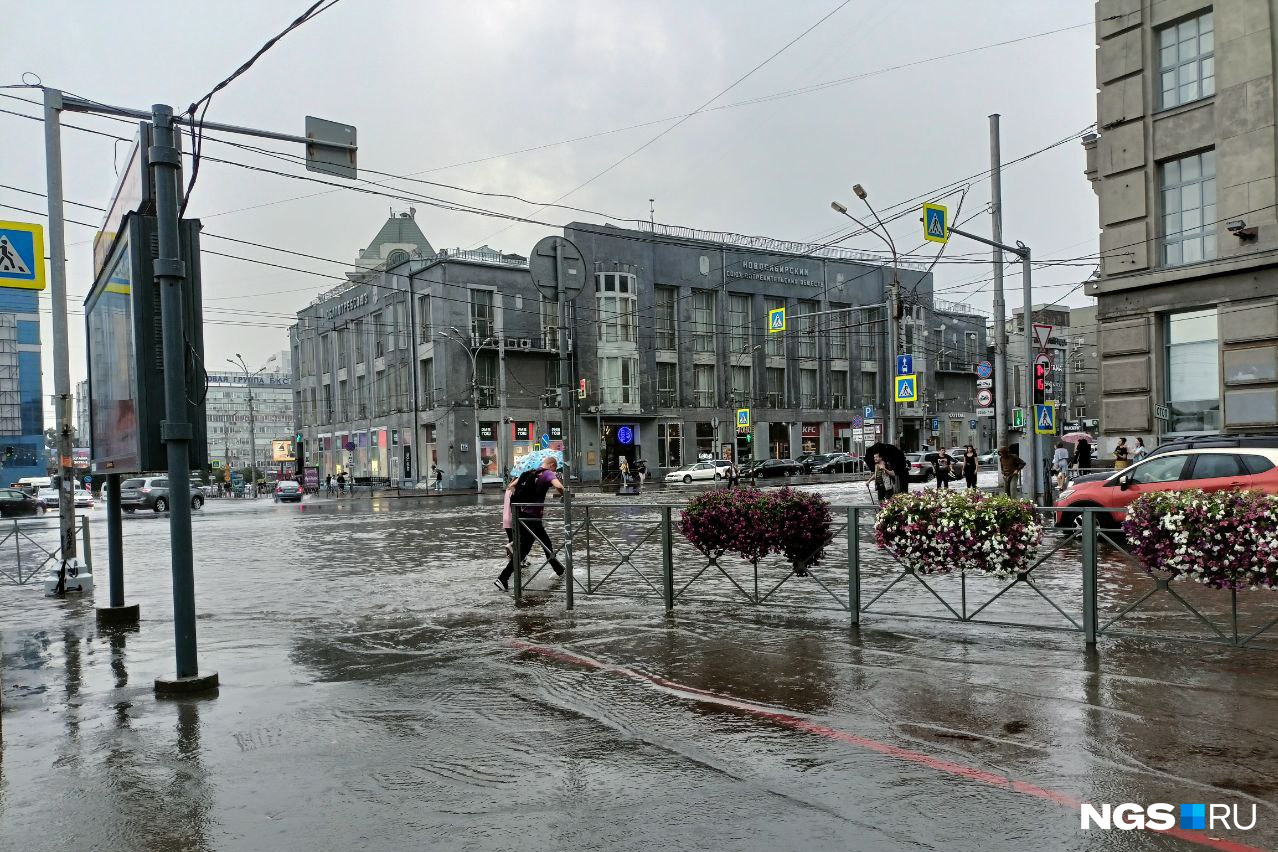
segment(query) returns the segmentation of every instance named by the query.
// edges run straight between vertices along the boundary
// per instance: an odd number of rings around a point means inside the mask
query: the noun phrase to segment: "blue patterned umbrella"
[[[512,476],[517,476],[529,470],[539,468],[546,457],[554,457],[562,467],[563,463],[563,451],[548,449],[539,449],[522,456],[515,464],[511,470]]]

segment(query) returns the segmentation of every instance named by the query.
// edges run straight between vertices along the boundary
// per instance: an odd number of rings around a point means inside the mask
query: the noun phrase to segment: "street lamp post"
[[[482,494],[482,462],[480,442],[479,409],[479,401],[477,379],[477,353],[494,339],[489,337],[478,343],[473,351],[459,330],[450,326],[448,332],[437,332],[437,336],[457,343],[470,358],[472,365],[471,388],[472,395],[474,452],[476,469],[476,494]]]
[[[266,370],[265,365],[254,372],[250,371],[241,354],[236,352],[236,360],[226,359],[228,363],[240,368],[245,374],[249,415],[250,447],[250,464],[253,480],[251,487],[254,498],[258,497],[257,484],[255,428],[255,417],[254,402],[252,390],[252,378]]]
[[[831,208],[836,212],[850,219],[866,231],[874,234],[887,244],[892,255],[892,274],[887,293],[889,362],[894,363],[898,348],[898,322],[899,300],[898,257],[894,242],[878,215],[868,201],[868,195],[859,183],[853,186],[853,193],[866,204],[882,232],[869,226],[850,214],[845,206],[836,201],[831,201]],[[899,441],[895,395],[894,391],[887,396],[887,430],[889,444]]]

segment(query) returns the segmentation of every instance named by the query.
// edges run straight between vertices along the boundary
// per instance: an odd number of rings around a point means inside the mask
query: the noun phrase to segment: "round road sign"
[[[988,361],[981,361],[977,366],[976,372],[979,378],[986,379],[992,376],[993,369],[992,364]]]
[[[978,407],[989,407],[993,401],[993,395],[989,389],[981,389],[977,395],[977,401]]]
[[[581,252],[570,240],[560,236],[547,236],[537,242],[529,258],[529,269],[533,282],[543,297],[549,301],[557,301],[560,284],[567,299],[574,299],[583,288],[585,281],[585,262]]]

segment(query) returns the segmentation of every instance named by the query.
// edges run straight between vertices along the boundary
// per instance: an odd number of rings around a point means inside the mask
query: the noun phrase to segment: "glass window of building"
[[[1202,14],[1162,28],[1158,32],[1159,108],[1166,109],[1214,95],[1215,90],[1214,69],[1214,25],[1212,12],[1208,11]]]
[[[431,340],[433,336],[433,331],[431,311],[431,297],[428,293],[418,297],[418,316],[419,338],[419,342],[426,342]]]
[[[475,382],[478,389],[478,405],[482,408],[488,408],[495,407],[498,378],[498,353],[488,350],[483,350],[477,353],[475,367],[476,371]]]
[[[326,373],[331,372],[331,335],[326,334],[320,336],[320,350],[321,372]]]
[[[435,387],[434,380],[433,359],[428,358],[420,362],[421,366],[419,380],[420,384],[419,391],[424,408],[433,408],[435,404]]]
[[[798,358],[815,359],[817,355],[817,318],[810,316],[819,310],[819,303],[812,301],[799,301],[797,308],[797,316],[795,322],[795,329],[798,339]]]
[[[698,352],[711,353],[715,352],[715,292],[710,290],[693,290],[692,323],[691,333],[694,351]]]
[[[750,313],[752,301],[752,296],[732,293],[729,303],[730,349],[731,354],[742,354],[749,351],[750,343]]]
[[[558,350],[558,305],[557,301],[541,298],[539,305],[539,313],[545,348],[551,350]]]
[[[657,286],[654,290],[654,313],[655,349],[674,350],[676,346],[676,289],[671,287]]]
[[[622,273],[599,273],[596,277],[596,285],[598,316],[598,342],[608,344],[636,342],[637,289],[635,276]]]
[[[859,341],[860,359],[864,361],[877,363],[878,344],[880,339],[885,337],[887,332],[884,311],[881,307],[860,310],[856,328],[856,334]]]
[[[493,292],[490,290],[472,289],[470,293],[470,310],[471,334],[473,339],[481,341],[494,335],[494,309]]]
[[[1213,309],[1172,313],[1167,317],[1167,395],[1170,432],[1200,432],[1217,430],[1221,427],[1220,370],[1217,310]]]
[[[716,405],[715,383],[716,379],[715,364],[698,364],[693,366],[694,392],[695,404],[700,407],[712,407]]]
[[[784,342],[785,333],[766,333],[765,338],[765,353],[770,356],[785,356]],[[784,299],[767,298],[765,302],[765,318],[773,310],[785,307]]]
[[[752,395],[751,388],[751,368],[747,366],[741,366],[733,365],[731,369],[731,390],[734,404],[741,407],[748,407]]]
[[[657,405],[663,407],[678,407],[678,375],[677,364],[668,362],[658,362],[656,366],[657,370]]]
[[[800,369],[800,385],[801,405],[805,408],[818,408],[818,384],[817,369]]]
[[[842,312],[829,315],[826,335],[829,355],[833,359],[846,359],[848,355],[847,342],[849,331],[848,327],[853,321],[854,311],[840,311]],[[846,305],[831,303],[830,310],[840,310],[846,308]]]
[[[385,345],[384,341],[387,334],[387,330],[384,320],[384,316],[380,311],[371,315],[371,327],[373,343],[374,358],[384,357],[385,353]]]
[[[681,424],[673,423],[669,424],[661,423],[658,427],[658,464],[664,468],[676,468],[682,465],[681,442]]]
[[[639,403],[639,397],[637,385],[637,358],[620,356],[622,357],[604,357],[600,359],[600,394],[602,403],[609,405],[635,405]]]
[[[770,408],[784,408],[786,404],[785,385],[785,369],[768,367],[766,371],[766,406]]]
[[[848,371],[842,370],[832,370],[830,374],[831,390],[831,407],[838,409],[848,408]]]
[[[365,326],[363,320],[357,320],[352,324],[351,331],[351,342],[354,352],[354,362],[361,365],[364,361],[364,341]]]
[[[1163,254],[1162,260],[1166,267],[1214,259],[1217,255],[1216,218],[1216,159],[1214,150],[1163,163],[1160,169]]]
[[[698,461],[707,461],[715,457],[715,430],[711,423],[699,422],[695,424]]]

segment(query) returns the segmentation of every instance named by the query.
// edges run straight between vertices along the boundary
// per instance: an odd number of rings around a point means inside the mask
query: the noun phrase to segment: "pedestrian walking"
[[[1138,463],[1149,454],[1142,437],[1136,437],[1136,445],[1131,454],[1131,460],[1132,464]]]
[[[1068,483],[1068,472],[1070,461],[1070,454],[1064,443],[1058,441],[1055,447],[1052,460],[1052,468],[1056,475],[1057,492],[1064,490]]]
[[[436,492],[443,492],[443,471],[437,466],[432,465],[435,489]]]
[[[532,547],[534,539],[540,542],[547,555],[549,563],[556,576],[563,576],[565,569],[555,555],[555,549],[543,525],[544,504],[546,496],[553,487],[559,497],[566,491],[558,475],[558,460],[552,456],[547,456],[539,469],[525,472],[507,486],[512,512],[512,528],[515,523],[520,524],[518,553],[512,552],[505,567],[494,584],[503,591],[509,591],[509,580],[514,571],[516,559],[523,561]]]
[[[933,460],[933,464],[936,488],[948,490],[950,481],[951,480],[949,458],[947,454],[938,451]]]
[[[897,492],[896,474],[888,465],[880,454],[876,453],[874,457],[874,465],[872,477],[875,485],[875,491],[879,502],[883,503]]]
[[[1129,464],[1129,450],[1126,437],[1121,437],[1114,450],[1114,470],[1120,470],[1125,469]]]
[[[338,496],[343,496],[345,492],[346,480],[345,474],[339,472],[337,479],[337,486]]]
[[[629,484],[630,472],[630,468],[628,460],[626,457],[622,456],[620,459],[619,468],[622,486],[624,487]]]
[[[729,488],[734,488],[739,484],[740,478],[740,473],[735,463],[730,463],[725,472],[727,480],[727,484]]]
[[[1004,492],[1007,496],[1016,496],[1019,489],[1019,483],[1021,472],[1025,466],[1025,462],[1008,447],[1004,446],[998,449],[1001,482]]]
[[[333,478],[331,473],[327,474],[326,475],[325,485],[326,489],[326,493],[328,497],[332,497],[334,492],[333,491]]]
[[[978,454],[975,448],[972,444],[968,444],[964,450],[962,467],[962,471],[967,489],[975,489],[977,486],[977,478],[979,461]]]
[[[1074,465],[1079,474],[1084,473],[1092,466],[1092,449],[1091,444],[1086,438],[1082,438],[1077,442],[1074,457]]]

